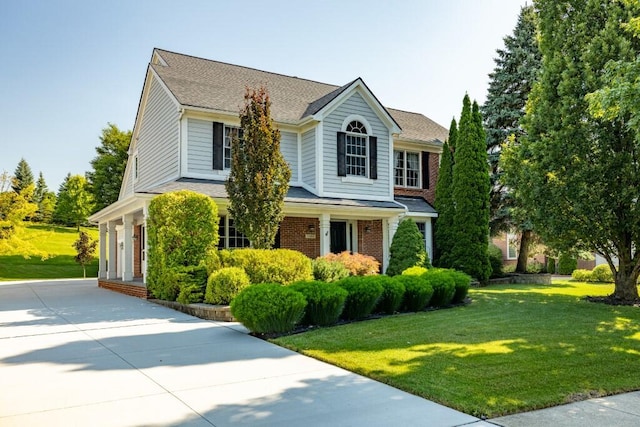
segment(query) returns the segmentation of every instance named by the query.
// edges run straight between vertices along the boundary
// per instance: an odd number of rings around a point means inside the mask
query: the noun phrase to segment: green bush
[[[402,275],[394,276],[393,279],[405,287],[404,297],[401,306],[402,311],[415,312],[424,310],[428,306],[433,294],[433,288],[428,282],[424,280],[422,275],[418,276],[414,275],[406,275]]]
[[[222,264],[220,255],[220,251],[216,248],[210,248],[206,255],[204,262],[206,266],[208,275],[210,275],[221,268],[222,268]]]
[[[389,264],[386,271],[387,275],[392,276],[399,275],[408,268],[415,266],[430,267],[428,256],[425,249],[425,243],[424,238],[413,219],[407,218],[400,223],[394,236],[389,250],[390,252]]]
[[[591,277],[586,281],[594,282],[613,283],[615,280],[612,271],[608,264],[602,264],[595,267],[591,272]]]
[[[421,276],[424,279],[433,287],[433,295],[429,304],[434,307],[445,307],[451,304],[456,292],[456,286],[455,281],[448,270],[439,270],[433,269]]]
[[[148,247],[147,252],[148,269],[147,282],[148,288],[153,295],[160,299],[175,300],[181,291],[177,284],[174,275],[179,273],[171,269],[182,267],[197,265],[206,260],[210,251],[217,246],[218,238],[218,220],[217,207],[210,197],[194,192],[184,190],[162,194],[156,197],[150,202],[147,225]],[[190,300],[193,292],[184,290],[182,300]]]
[[[532,260],[532,261],[527,263],[527,270],[526,268],[527,273],[537,274],[542,273],[546,273],[546,270],[544,264],[536,260]]]
[[[318,281],[306,281],[294,283],[288,287],[299,292],[304,295],[307,301],[307,305],[304,317],[301,323],[308,325],[328,326],[336,323],[344,307],[348,293],[346,290],[334,283],[326,283]]]
[[[591,271],[586,269],[575,269],[572,273],[572,279],[578,281],[583,282],[587,282],[591,281]]]
[[[547,272],[551,274],[555,274],[556,272],[556,260],[553,258],[547,258]]]
[[[427,268],[419,266],[413,266],[415,267],[410,267],[404,270],[401,274],[404,275],[412,275],[419,276],[427,272],[428,270]]]
[[[496,278],[504,276],[503,267],[503,254],[501,250],[497,245],[493,244],[489,244],[488,249],[488,254],[491,267],[492,270],[490,278]]]
[[[177,280],[179,291],[179,293],[176,300],[181,303],[184,304],[198,303],[203,301],[203,299],[207,283],[207,270],[205,264],[201,264],[197,266],[177,267]]]
[[[380,283],[383,287],[383,291],[374,311],[388,314],[392,314],[399,310],[403,300],[405,292],[405,286],[400,282],[388,276],[380,276]]]
[[[335,282],[350,275],[350,271],[339,261],[330,261],[324,258],[320,257],[313,261],[313,275],[315,280],[319,280],[325,282]]]
[[[351,275],[357,276],[378,275],[380,268],[380,264],[374,257],[358,253],[351,253],[348,251],[344,251],[338,254],[329,253],[321,258],[331,262],[339,262],[349,271]]]
[[[236,267],[226,267],[218,270],[211,274],[208,279],[205,296],[205,302],[212,304],[221,304],[225,305],[230,303],[237,295],[241,291],[250,285],[250,281],[248,276],[243,269]]]
[[[559,256],[557,268],[558,274],[563,275],[571,275],[573,271],[577,268],[577,259],[571,255],[567,253],[563,253]]]
[[[465,273],[460,271],[454,270],[449,270],[449,275],[453,278],[455,285],[455,292],[451,304],[458,304],[462,303],[466,299],[470,286],[471,281],[471,277]]]
[[[337,284],[348,292],[341,318],[348,320],[352,320],[361,319],[371,314],[377,302],[381,296],[384,288],[380,282],[380,276],[349,276],[338,281]]]
[[[238,267],[244,269],[253,284],[262,283],[278,283],[286,285],[299,281],[311,280],[313,276],[312,264],[310,259],[303,254],[297,251],[286,249],[237,249],[230,251],[219,251],[219,256],[224,267]]]
[[[233,316],[252,332],[257,333],[284,333],[292,331],[303,316],[306,305],[306,299],[302,294],[288,287],[273,283],[264,283],[250,286],[242,290],[231,302],[230,309]]]

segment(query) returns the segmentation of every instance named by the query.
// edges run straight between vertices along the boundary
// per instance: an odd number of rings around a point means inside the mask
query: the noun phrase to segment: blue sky
[[[0,0],[0,169],[13,173],[20,158],[25,157],[36,176],[41,170],[50,189],[56,191],[67,173],[83,174],[89,169],[102,129],[110,122],[125,130],[133,127],[147,64],[154,47],[313,80],[341,85],[361,76],[384,106],[422,113],[446,127],[454,116],[458,118],[465,91],[480,103],[485,100],[489,74],[494,66],[495,50],[503,47],[502,38],[513,31],[521,7],[527,0],[323,0],[312,2],[276,0],[266,1],[131,0],[127,1],[59,0]]]

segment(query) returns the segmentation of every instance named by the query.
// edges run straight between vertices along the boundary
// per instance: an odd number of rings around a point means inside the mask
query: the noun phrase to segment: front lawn
[[[556,405],[595,396],[640,389],[640,377],[637,373],[640,362],[640,308],[602,305],[584,301],[582,297],[588,295],[605,295],[612,292],[614,285],[599,285],[562,281],[550,285],[504,285],[470,290],[472,304],[459,308],[391,317],[318,330],[275,339],[275,343],[367,376],[401,389],[473,415],[491,417]]]

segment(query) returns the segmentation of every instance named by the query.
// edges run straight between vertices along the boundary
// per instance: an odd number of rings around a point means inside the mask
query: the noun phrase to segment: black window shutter
[[[429,157],[430,153],[428,152],[424,152],[424,150],[421,154],[422,172],[422,188],[427,190],[430,186],[429,160]]]
[[[217,122],[213,122],[213,170],[224,170],[224,152],[223,148],[224,136],[224,127],[223,123]]]
[[[377,137],[373,136],[369,136],[369,178],[372,179],[377,179]]]
[[[337,132],[337,168],[338,176],[346,176],[346,132]]]

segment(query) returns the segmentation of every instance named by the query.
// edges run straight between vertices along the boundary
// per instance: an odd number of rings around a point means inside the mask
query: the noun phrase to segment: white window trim
[[[223,124],[223,151],[222,149],[223,157],[223,171],[230,171],[231,167],[232,155],[232,149],[231,140],[228,148],[230,153],[229,162],[229,167],[226,166],[226,161],[227,159],[226,154],[227,146],[226,146],[228,134],[227,135],[227,130],[237,129],[238,131],[242,130],[240,126],[229,125],[227,124]]]
[[[398,149],[394,149],[393,162],[393,180],[394,186],[399,188],[418,189],[422,189],[422,170],[421,153],[417,151],[409,150]],[[407,155],[409,153],[418,155],[418,177],[416,186],[411,186],[407,185],[407,164],[408,166]],[[403,185],[397,185],[395,182],[395,173],[396,169],[395,160],[395,152],[402,152],[404,157],[403,158]]]
[[[357,180],[368,180],[364,183],[369,183],[368,181],[374,181],[369,178],[370,170],[369,160],[370,148],[370,136],[373,135],[372,128],[367,119],[360,115],[356,114],[351,114],[344,119],[341,127],[341,131],[348,135],[359,137],[365,137],[365,145],[366,143],[365,152],[365,175],[354,175],[347,172],[347,176],[344,178],[358,179],[355,181],[348,181],[343,178],[343,182],[352,182],[363,183]],[[363,125],[366,131],[366,135],[359,133],[347,132],[347,128],[352,121],[358,121]],[[349,169],[347,164],[346,166],[346,160],[348,156],[345,149],[345,168]]]
[[[139,165],[138,152],[136,149],[133,154],[133,181],[134,183],[138,182],[139,176]]]
[[[515,245],[510,242],[515,239],[516,239],[516,235],[512,233],[507,233],[506,236],[506,259],[509,260],[517,260],[518,258],[518,249]],[[515,256],[510,256],[510,250],[509,252],[510,245],[514,247]]]

